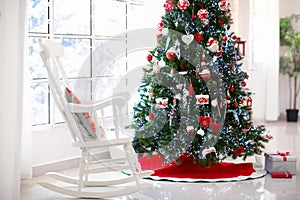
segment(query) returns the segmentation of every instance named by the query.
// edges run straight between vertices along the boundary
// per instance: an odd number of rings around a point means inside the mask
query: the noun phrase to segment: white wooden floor
[[[192,200],[208,199],[213,200],[228,200],[233,200],[237,199],[246,200],[254,199],[261,200],[278,200],[282,199],[289,200],[295,200],[300,199],[300,122],[296,123],[288,123],[284,121],[277,122],[264,122],[267,128],[274,137],[272,141],[266,145],[266,151],[290,151],[298,158],[297,165],[297,175],[290,179],[273,179],[268,175],[262,178],[237,182],[207,183],[181,183],[157,181],[145,180],[143,181],[150,183],[150,187],[147,189],[129,196],[116,198],[116,200],[127,200],[140,199],[145,200],[149,199],[158,200],[181,200],[185,199]],[[39,181],[44,181],[48,180],[45,176],[41,176],[28,180],[23,180],[21,188],[21,200],[40,200],[45,199],[49,200],[60,199],[76,199],[76,198],[65,196],[48,190],[36,184]],[[63,172],[70,175],[76,174],[76,169],[71,169]]]

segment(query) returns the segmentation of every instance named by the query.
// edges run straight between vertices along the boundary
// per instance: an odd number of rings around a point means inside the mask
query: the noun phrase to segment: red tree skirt
[[[212,165],[208,168],[202,166],[198,164],[193,164],[193,156],[185,156],[181,158],[182,164],[178,165],[174,162],[169,165],[167,164],[163,164],[163,160],[159,155],[154,155],[149,159],[147,156],[139,158],[139,161],[141,165],[142,170],[152,170],[155,172],[150,176],[156,176],[164,178],[180,178],[203,179],[213,179],[232,178],[240,176],[250,176],[254,171],[252,163],[241,163],[237,164],[225,162],[221,162],[217,164]]]

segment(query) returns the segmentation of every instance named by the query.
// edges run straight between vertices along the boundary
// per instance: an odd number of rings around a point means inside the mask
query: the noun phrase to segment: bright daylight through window
[[[88,1],[76,0],[29,0],[29,8],[28,12],[29,18],[28,28],[29,60],[29,67],[31,79],[32,103],[32,125],[52,125],[63,122],[63,119],[55,105],[53,100],[50,94],[46,70],[42,63],[39,53],[40,49],[38,43],[38,38],[50,38],[62,43],[65,49],[65,55],[62,61],[66,69],[68,78],[70,79],[71,85],[76,83],[77,94],[81,99],[88,100],[94,99],[97,100],[112,95],[113,89],[118,79],[137,63],[145,63],[147,51],[138,52],[134,59],[130,59],[127,53],[126,31],[143,28],[156,28],[157,24],[160,20],[160,17],[154,18],[153,16],[162,16],[162,6],[163,1],[121,0],[92,0]],[[93,56],[92,52],[109,38],[113,38],[115,45],[125,54],[113,63],[113,67],[96,73],[95,59],[105,59],[104,55]],[[161,14],[153,13],[153,10],[158,10]]]

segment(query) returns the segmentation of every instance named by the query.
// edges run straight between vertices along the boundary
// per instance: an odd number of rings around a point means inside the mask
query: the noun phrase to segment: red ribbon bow
[[[286,162],[287,160],[287,156],[290,156],[291,155],[290,152],[279,152],[278,150],[277,154],[271,154],[274,155],[278,155],[283,157],[283,161]]]

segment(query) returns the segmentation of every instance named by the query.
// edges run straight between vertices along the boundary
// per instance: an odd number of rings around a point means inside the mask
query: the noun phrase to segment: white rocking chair
[[[142,171],[136,155],[131,145],[132,137],[120,137],[118,125],[115,123],[115,135],[114,139],[108,139],[103,135],[103,131],[97,124],[98,117],[96,112],[108,106],[113,107],[114,118],[114,122],[118,124],[118,113],[127,101],[129,95],[124,93],[100,101],[88,103],[80,104],[79,100],[72,93],[68,87],[68,93],[66,97],[66,89],[69,85],[67,77],[59,58],[65,54],[62,45],[51,40],[39,40],[41,50],[40,54],[48,73],[48,79],[53,97],[60,111],[69,127],[72,137],[72,145],[81,149],[81,155],[79,169],[79,176],[77,179],[54,172],[48,173],[46,175],[56,180],[69,184],[75,185],[75,189],[72,189],[48,182],[39,182],[39,185],[51,190],[65,195],[83,198],[108,198],[127,195],[137,192],[144,189],[150,185],[146,183],[140,183],[140,179],[151,175],[152,171]],[[125,158],[105,159],[99,159],[93,160],[91,150],[98,149],[109,148],[113,146],[122,146],[125,152]],[[116,179],[90,180],[88,175],[98,173],[108,173],[116,170],[121,175]],[[97,191],[85,190],[91,187],[97,187]],[[92,123],[89,123],[92,116],[94,126],[86,127]],[[94,135],[91,134],[90,128],[94,130]],[[81,123],[86,117],[87,123]],[[124,170],[129,173],[124,176]],[[60,84],[64,82],[65,88]],[[115,190],[110,190],[112,188]]]

